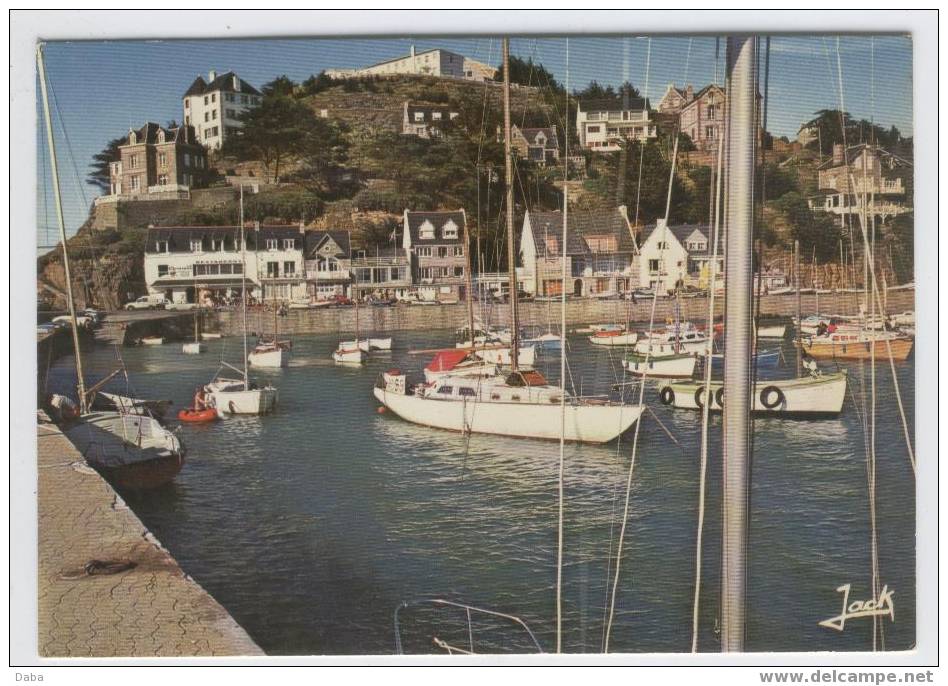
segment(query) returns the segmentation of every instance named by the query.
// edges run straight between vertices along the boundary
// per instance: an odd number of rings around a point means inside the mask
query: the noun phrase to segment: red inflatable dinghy
[[[199,410],[191,408],[182,409],[178,414],[178,419],[183,422],[194,423],[208,422],[216,420],[218,417],[216,409],[210,408]]]

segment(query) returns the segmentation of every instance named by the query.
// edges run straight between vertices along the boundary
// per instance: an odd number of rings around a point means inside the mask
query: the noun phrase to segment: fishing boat
[[[498,371],[497,364],[486,361],[470,350],[460,349],[449,349],[436,352],[435,356],[424,369],[425,382],[431,383],[446,376],[479,377],[495,376]]]
[[[816,417],[823,416],[837,416],[842,410],[846,392],[847,376],[845,370],[837,373],[778,380],[758,381],[753,400],[753,411],[758,414],[773,414],[783,416]],[[680,409],[703,410],[707,394],[712,399],[708,408],[712,411],[721,411],[726,403],[726,392],[724,383],[720,381],[711,381],[710,393],[706,394],[704,382],[673,382],[662,385],[658,391],[661,403]]]
[[[242,369],[223,361],[214,379],[204,387],[206,407],[215,409],[220,417],[239,414],[262,415],[268,414],[274,410],[278,399],[278,390],[269,383],[261,386],[250,380],[248,369],[247,332],[247,317],[246,268],[245,259],[246,243],[244,234],[243,189],[241,184],[239,205],[241,257],[244,264],[241,270],[241,291],[243,362]],[[239,380],[220,375],[224,367],[241,374]]]
[[[856,360],[870,360],[874,355],[885,358],[890,354],[894,361],[905,361],[911,353],[914,345],[914,339],[896,332],[862,331],[838,331],[820,336],[812,336],[804,340],[799,344],[804,352],[817,359]],[[873,343],[876,348],[873,354]]]
[[[418,424],[455,431],[558,440],[562,431],[566,441],[606,443],[615,439],[631,428],[641,413],[637,406],[610,402],[597,398],[575,398],[566,394],[565,412],[561,405],[563,395],[559,386],[552,386],[536,371],[513,372],[507,377],[496,376],[474,377],[447,375],[415,388],[409,386],[405,375],[398,370],[391,370],[382,374],[374,390],[374,395],[384,406],[403,419]]]
[[[538,371],[519,369],[519,339],[513,213],[513,180],[510,129],[509,43],[506,37],[503,42],[504,82],[504,123],[506,212],[511,331],[510,373],[502,376],[463,376],[450,373],[427,383],[412,387],[401,370],[393,369],[381,374],[372,392],[377,400],[399,417],[413,423],[466,433],[480,433],[529,438],[605,443],[619,437],[638,420],[642,411],[640,407],[610,401],[604,397],[576,397],[567,393],[564,386],[550,385]],[[568,187],[564,187],[564,210],[568,210]],[[470,251],[465,251],[467,262],[466,274],[470,275]],[[465,244],[470,246],[470,238],[465,225]],[[564,213],[564,233],[568,222]]]
[[[656,355],[631,352],[622,361],[623,368],[632,375],[659,378],[691,378],[694,374],[698,357],[692,353],[674,353],[663,355]]]
[[[615,330],[599,331],[588,337],[591,344],[602,346],[630,346],[635,344],[638,339],[638,334],[633,331],[627,331],[623,328]]]
[[[95,394],[101,382],[87,391],[85,386],[67,246],[53,130],[48,98],[43,48],[41,43],[37,48],[37,59],[55,202],[62,246],[67,302],[70,316],[79,401],[78,406],[65,396],[52,397],[50,406],[57,409],[63,432],[82,454],[87,462],[118,487],[136,490],[156,488],[172,481],[184,464],[184,446],[175,434],[167,429],[141,405],[132,402],[129,408],[136,411],[90,410],[90,394]],[[124,396],[112,395],[120,407],[129,405]]]

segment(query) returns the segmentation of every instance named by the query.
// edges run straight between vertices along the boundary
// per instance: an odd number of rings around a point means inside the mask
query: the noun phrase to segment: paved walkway
[[[77,450],[42,412],[38,417],[38,654],[47,657],[180,657],[234,655],[264,655],[261,650],[218,602],[182,571],[174,559],[150,533],[105,480],[85,464]],[[137,563],[133,569],[112,575],[81,575],[83,569],[90,560],[128,560]]]

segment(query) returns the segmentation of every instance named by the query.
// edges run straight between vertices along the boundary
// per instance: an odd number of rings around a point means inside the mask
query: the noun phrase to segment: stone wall
[[[359,307],[359,328],[362,333],[431,329],[453,329],[466,325],[467,307],[461,303],[452,305],[375,307]],[[641,298],[635,303],[621,301],[567,300],[567,327],[600,322],[632,321],[639,323],[648,322],[652,303],[650,299]],[[279,331],[288,335],[355,332],[355,307],[309,310],[290,310],[286,316],[279,318]],[[852,291],[829,294],[800,296],[803,317],[819,312],[831,314],[850,315],[858,314],[861,294]],[[520,304],[520,319],[523,326],[556,326],[560,320],[559,302],[526,302]],[[796,298],[794,294],[761,296],[761,311],[762,315],[791,316],[795,314]],[[227,335],[240,335],[241,314],[238,310],[217,312],[209,316],[207,330],[220,331]],[[681,316],[700,323],[707,319],[708,303],[706,298],[686,298],[681,300]],[[247,314],[248,331],[252,333],[269,333],[274,329],[274,313],[253,309]],[[914,290],[891,290],[888,295],[887,312],[892,313],[914,310]],[[675,315],[675,300],[659,299],[656,304],[655,321],[660,324]],[[497,326],[509,321],[508,305],[493,305],[489,320]],[[715,297],[715,315],[723,315],[724,297]]]

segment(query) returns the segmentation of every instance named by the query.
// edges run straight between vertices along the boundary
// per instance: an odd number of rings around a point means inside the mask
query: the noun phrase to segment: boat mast
[[[472,262],[470,252],[471,243],[468,223],[465,213],[464,218],[464,247],[465,263],[466,285],[466,293],[468,320],[468,325],[471,348],[475,347],[473,290],[472,271]]]
[[[47,140],[50,156],[51,171],[57,217],[63,251],[64,271],[67,298],[73,342],[80,413],[86,414],[88,409],[81,358],[79,336],[73,295],[64,219],[58,173],[58,168],[54,138],[48,98],[46,75],[43,54],[43,44],[37,44],[37,58],[45,123],[47,131]]]
[[[800,281],[800,269],[799,240],[794,240],[794,269],[795,281],[796,303],[796,316],[797,320],[796,333],[796,375],[798,379],[802,374],[802,340],[801,331],[802,325]],[[818,308],[816,314],[819,315]]]
[[[514,228],[513,188],[512,181],[512,157],[510,139],[511,122],[510,117],[509,41],[505,36],[503,40],[504,102],[504,140],[505,162],[506,220],[508,243],[508,264],[510,291],[511,344],[510,354],[511,360],[511,372],[517,372],[519,359],[519,327],[517,305],[516,257],[515,247]]]
[[[247,337],[247,311],[246,278],[246,248],[244,218],[243,195],[243,183],[240,187],[239,219],[240,223],[241,258],[242,262],[241,296],[242,306],[243,359],[244,390],[248,390],[249,385],[248,362]]]
[[[722,604],[722,627],[721,646],[723,652],[739,652],[744,649],[745,623],[746,552],[749,481],[751,399],[752,253],[756,132],[756,39],[752,36],[728,37],[727,47],[729,120],[728,131],[728,164],[727,223],[729,236],[726,254],[726,309],[724,386],[727,394],[724,409]]]

